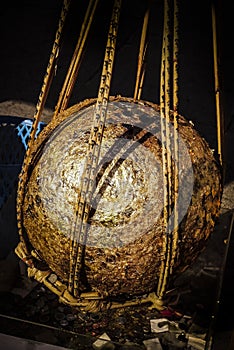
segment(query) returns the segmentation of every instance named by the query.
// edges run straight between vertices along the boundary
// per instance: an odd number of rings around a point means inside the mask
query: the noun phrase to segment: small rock
[[[103,333],[92,345],[95,350],[113,350],[115,347],[113,343],[111,343],[111,339],[110,338],[107,334],[108,333]]]
[[[159,333],[166,332],[169,330],[169,321],[165,318],[162,318],[158,319],[152,319],[150,320],[151,328],[151,332]]]

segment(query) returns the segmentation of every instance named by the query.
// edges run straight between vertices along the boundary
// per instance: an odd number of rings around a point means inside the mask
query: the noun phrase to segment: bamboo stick
[[[178,115],[178,35],[178,9],[177,0],[174,1],[173,18],[173,105],[173,135],[171,135],[170,107],[171,105],[171,85],[170,87],[171,73],[171,48],[170,36],[171,38],[170,22],[171,4],[169,0],[165,0],[164,5],[164,24],[163,45],[160,94],[161,126],[163,171],[164,193],[164,210],[163,214],[164,224],[163,231],[164,237],[162,254],[163,256],[157,290],[157,297],[162,300],[165,294],[168,283],[176,256],[178,247],[178,207],[177,203],[178,191],[178,163],[179,159],[178,146],[178,123],[177,119]],[[171,233],[171,228],[169,222],[172,216],[172,208],[174,200],[174,215],[173,230]],[[174,159],[174,171],[173,173],[172,158]]]
[[[95,11],[99,0],[90,0],[85,15],[84,21],[83,21],[80,33],[76,47],[69,67],[63,86],[61,90],[57,104],[54,111],[53,120],[61,112],[66,109],[73,89],[76,81],[81,60],[82,55],[84,50],[84,46],[93,20]]]
[[[214,73],[215,93],[216,111],[217,133],[217,141],[218,153],[221,166],[222,164],[223,166],[224,150],[224,114],[222,102],[221,97],[221,89],[220,76],[218,59],[219,53],[217,33],[217,25],[216,10],[214,2],[212,2],[212,8],[211,6],[212,16],[212,22],[213,44],[213,51]]]
[[[150,8],[150,2],[145,14],[142,29],[138,58],[138,63],[136,81],[135,85],[134,98],[134,99],[139,100],[141,95],[143,84],[143,83],[145,72],[143,68],[146,51],[147,48],[146,39],[148,27]]]
[[[178,1],[174,0],[173,28],[173,116],[174,138],[174,214],[173,233],[173,237],[172,239],[173,243],[172,248],[171,269],[170,273],[172,273],[172,269],[178,252],[178,243],[179,235],[178,228],[179,230],[178,204],[179,182],[179,149],[178,126],[178,114],[179,98],[178,94],[179,90],[178,81],[179,77],[178,70],[178,53],[179,49],[178,47],[179,43],[178,12]]]
[[[96,176],[97,167],[99,158],[102,139],[105,123],[107,107],[109,97],[111,80],[112,75],[115,51],[117,34],[121,4],[121,0],[115,0],[112,15],[108,37],[99,89],[94,115],[93,124],[90,135],[88,152],[87,152],[85,168],[81,178],[81,188],[76,211],[76,215],[71,233],[70,260],[69,285],[69,292],[78,297],[80,293],[80,274],[82,266],[82,260],[84,252],[87,232],[87,226],[89,215]]]
[[[161,65],[160,90],[160,110],[161,128],[162,150],[162,157],[163,179],[163,197],[164,201],[163,212],[163,245],[161,255],[162,253],[162,259],[158,284],[157,289],[157,296],[162,300],[165,281],[165,276],[167,261],[169,241],[168,242],[167,228],[169,216],[169,189],[168,166],[168,159],[167,138],[166,115],[168,107],[166,100],[166,71],[168,68],[168,63],[166,62],[168,59],[167,55],[168,53],[168,37],[167,39],[168,31],[168,4],[167,0],[164,0],[164,16],[163,39]]]

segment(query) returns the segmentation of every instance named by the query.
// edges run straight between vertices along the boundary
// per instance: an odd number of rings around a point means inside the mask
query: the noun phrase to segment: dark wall
[[[31,1],[24,0],[13,5],[8,2],[0,11],[0,43],[1,47],[0,64],[0,102],[8,100],[20,100],[36,104],[42,83],[57,27],[62,1],[54,0]],[[211,8],[211,1],[191,1],[181,0],[180,5],[180,77],[179,81],[180,91],[180,112],[188,119],[193,121],[197,130],[206,138],[212,148],[216,149],[216,127],[212,43]],[[137,62],[137,55],[143,18],[147,2],[140,0],[123,0],[111,94],[120,94],[124,96],[133,96]],[[99,83],[112,3],[111,1],[102,0],[97,10],[94,23],[89,36],[78,77],[70,103],[73,104],[86,98],[97,96]],[[225,131],[226,151],[225,156],[227,164],[226,181],[233,179],[233,169],[232,140],[234,131],[233,114],[233,73],[232,55],[230,51],[228,38],[231,32],[228,17],[230,10],[219,1],[218,18],[221,24],[221,32],[220,41],[222,50],[221,65],[223,88],[222,92],[225,106]],[[153,0],[148,35],[147,67],[142,99],[159,103],[159,81],[163,11],[163,1]],[[54,108],[74,49],[86,7],[82,3],[73,0],[66,22],[56,76],[51,87],[46,106]]]

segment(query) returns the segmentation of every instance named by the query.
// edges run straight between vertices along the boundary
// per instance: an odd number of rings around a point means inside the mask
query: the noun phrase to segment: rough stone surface
[[[161,261],[165,258],[163,228],[163,184],[161,167],[160,124],[157,106],[146,102],[138,104],[129,99],[119,98],[108,104],[107,120],[100,157],[99,181],[97,187],[99,197],[94,212],[90,218],[86,241],[84,265],[86,285],[85,289],[90,288],[102,294],[118,295],[125,294],[143,294],[155,289],[160,272]],[[87,107],[75,106],[68,110],[55,127],[50,125],[40,135],[34,149],[36,161],[32,160],[33,168],[27,184],[23,213],[23,224],[30,243],[48,265],[62,280],[67,281],[69,274],[70,244],[73,239],[72,232],[77,196],[80,190],[80,180],[87,148],[93,113],[93,103],[87,102]],[[180,155],[179,171],[180,177],[178,206],[183,215],[180,222],[179,237],[180,242],[176,251],[176,257],[173,274],[176,274],[191,264],[196,258],[212,231],[219,212],[222,191],[219,168],[207,143],[197,133],[189,122],[179,117]],[[151,121],[145,126],[147,119]],[[38,158],[37,146],[40,150]]]

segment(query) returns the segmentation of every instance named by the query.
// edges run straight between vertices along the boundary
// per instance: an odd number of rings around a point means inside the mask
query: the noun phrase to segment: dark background
[[[42,83],[57,28],[62,2],[61,0],[36,0],[30,1],[24,0],[13,4],[9,2],[0,8],[0,43],[1,47],[0,68],[0,102],[11,100],[18,100],[36,104]],[[180,22],[179,89],[180,104],[179,112],[194,123],[196,128],[209,143],[212,149],[217,149],[216,138],[215,98],[214,91],[211,11],[211,1],[204,0],[192,1],[181,0],[179,4],[180,13],[179,18]],[[124,0],[122,5],[113,78],[111,89],[111,95],[119,94],[126,96],[133,96],[141,29],[147,1],[137,0]],[[96,97],[99,84],[105,45],[106,44],[112,1],[102,0],[96,11],[95,20],[89,35],[76,85],[69,105],[90,97]],[[232,137],[234,128],[233,93],[233,56],[231,52],[232,34],[231,21],[231,6],[222,1],[217,1],[217,8],[221,55],[220,65],[222,88],[221,92],[224,104],[225,122],[225,163],[227,163],[226,182],[233,180],[233,164]],[[142,95],[142,99],[159,103],[159,81],[163,12],[163,1],[155,0],[152,2],[148,34],[148,49],[146,59],[146,76]],[[66,20],[56,75],[45,106],[54,109],[77,39],[86,7],[81,2],[72,0],[70,12]]]

